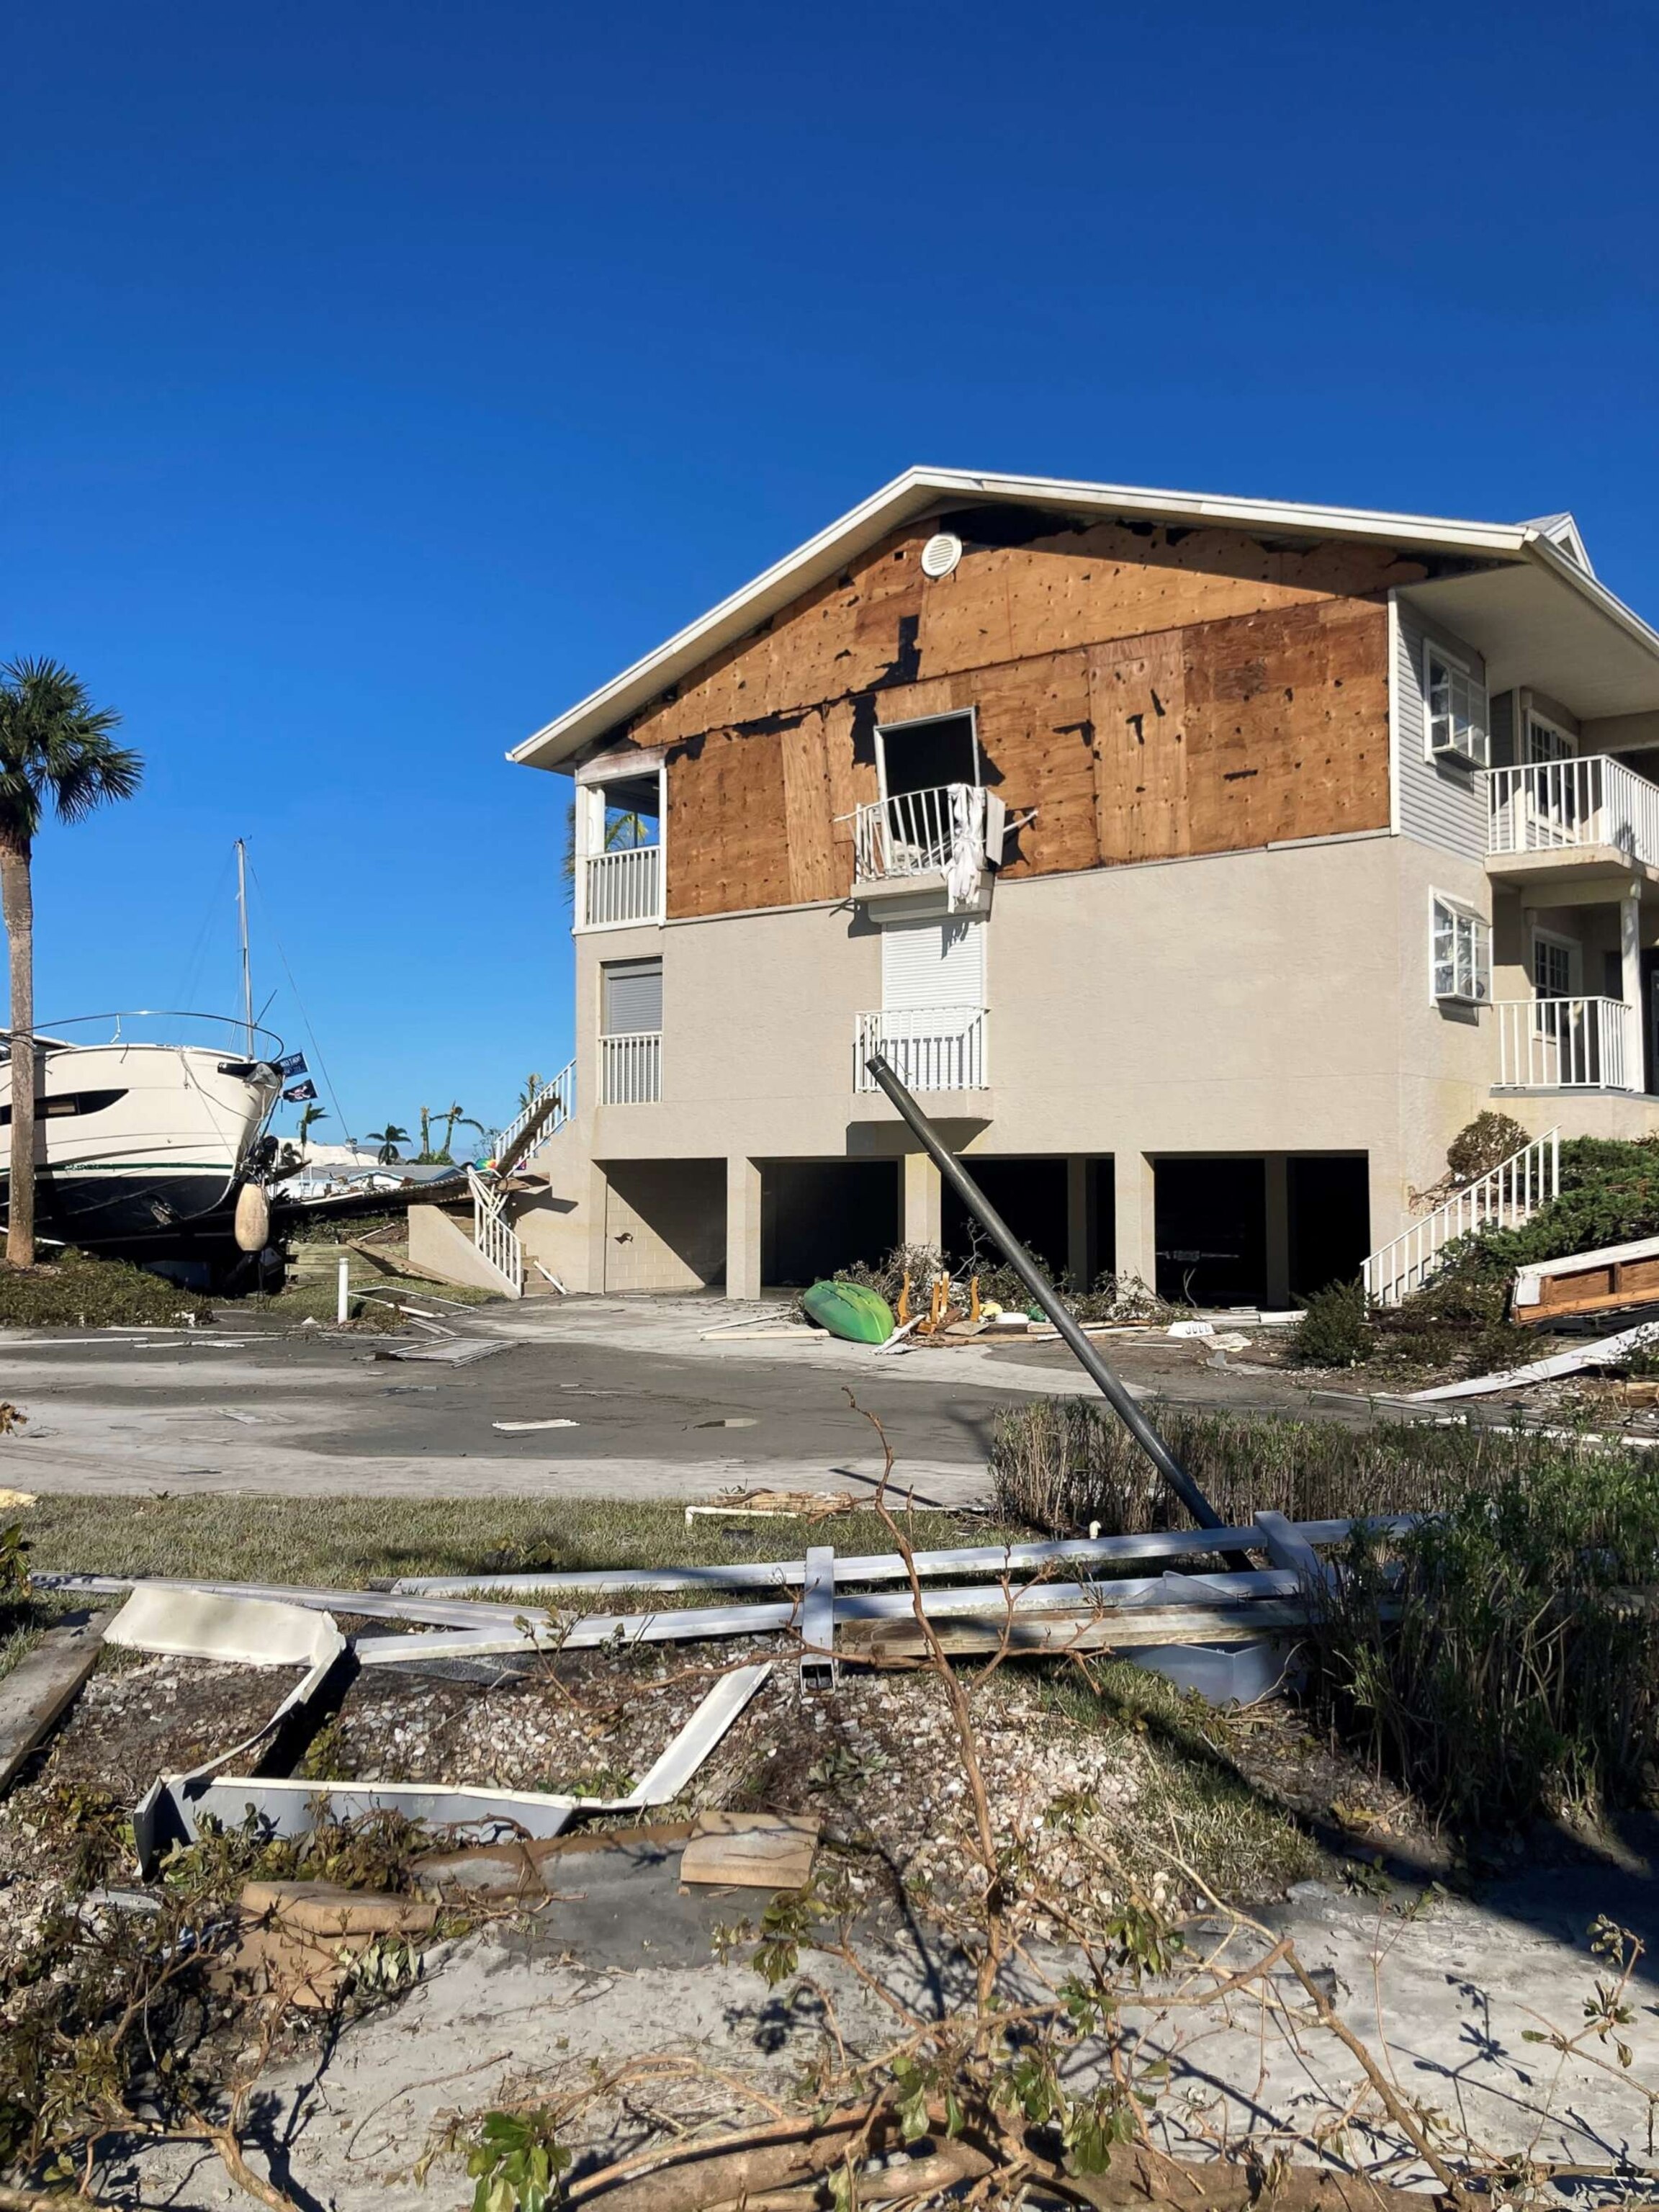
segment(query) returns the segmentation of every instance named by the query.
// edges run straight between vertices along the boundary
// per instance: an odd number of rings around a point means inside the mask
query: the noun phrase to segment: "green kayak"
[[[838,1280],[817,1282],[804,1293],[800,1304],[810,1318],[833,1335],[851,1341],[871,1344],[883,1343],[894,1334],[895,1323],[890,1307],[877,1292],[860,1285]]]

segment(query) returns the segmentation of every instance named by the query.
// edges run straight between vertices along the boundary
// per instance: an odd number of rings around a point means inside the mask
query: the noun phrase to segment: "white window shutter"
[[[882,929],[883,1008],[892,1012],[946,1007],[982,1007],[986,1003],[984,923],[981,919],[890,922]]]

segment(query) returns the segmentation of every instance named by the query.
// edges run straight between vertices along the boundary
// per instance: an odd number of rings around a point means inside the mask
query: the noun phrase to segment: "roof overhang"
[[[1515,624],[1537,622],[1566,644],[1585,678],[1584,696],[1619,702],[1583,706],[1563,690],[1552,652],[1547,687],[1580,715],[1636,712],[1659,706],[1659,635],[1601,586],[1538,523],[1492,524],[1035,477],[914,467],[508,752],[513,762],[552,769],[560,768],[727,647],[834,575],[894,530],[947,506],[993,503],[1049,508],[1075,515],[1232,528],[1285,537],[1352,539],[1482,564],[1483,572],[1407,587],[1413,599],[1485,583],[1498,597],[1472,592],[1454,617],[1451,599],[1422,599],[1424,612],[1454,626],[1500,668],[1516,637]],[[1468,621],[1485,626],[1496,642],[1490,649]],[[1528,587],[1510,598],[1501,588],[1518,583]],[[1531,680],[1544,681],[1535,662]]]

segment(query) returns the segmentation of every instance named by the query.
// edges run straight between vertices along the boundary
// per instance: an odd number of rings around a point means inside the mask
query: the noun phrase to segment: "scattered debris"
[[[1650,1322],[1520,1367],[1411,1393],[1410,1402],[1424,1403],[1485,1395],[1618,1364],[1625,1356],[1659,1341],[1659,1322]]]
[[[1523,1267],[1516,1276],[1511,1299],[1511,1316],[1522,1326],[1659,1303],[1659,1237],[1650,1237]]]
[[[432,1933],[438,1907],[421,1899],[344,1888],[326,1882],[308,1881],[259,1881],[245,1885],[240,1900],[241,1936],[215,1978],[226,1985],[236,1980],[252,1984],[254,1993],[304,2010],[326,2010],[333,2004],[371,1948]],[[400,1962],[412,1967],[412,1956]]]
[[[859,1501],[850,1492],[819,1492],[754,1488],[720,1493],[711,1502],[686,1507],[685,1517],[688,1526],[695,1517],[793,1517],[819,1519],[856,1511]]]
[[[456,1365],[470,1364],[492,1356],[507,1348],[507,1340],[473,1338],[430,1344],[378,1347],[374,1354],[377,1359],[443,1364]]]
[[[817,1817],[705,1810],[698,1814],[681,1860],[680,1878],[683,1883],[799,1890],[809,1883],[822,1823]]]
[[[0,1796],[4,1795],[28,1759],[76,1697],[96,1665],[109,1616],[99,1613],[86,1622],[53,1628],[0,1680]]]
[[[576,1428],[580,1424],[570,1418],[552,1418],[543,1419],[516,1421],[495,1421],[491,1424],[493,1430],[506,1433],[517,1433],[549,1430]]]

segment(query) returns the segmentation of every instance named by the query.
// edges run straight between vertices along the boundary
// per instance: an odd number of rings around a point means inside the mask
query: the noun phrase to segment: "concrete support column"
[[[1266,1246],[1266,1298],[1270,1309],[1284,1310],[1290,1303],[1290,1216],[1288,1159],[1283,1153],[1271,1153],[1265,1156]]]
[[[607,1286],[609,1180],[602,1165],[597,1161],[589,1162],[586,1237],[586,1288],[592,1293],[603,1293]]]
[[[1070,1155],[1066,1163],[1067,1268],[1074,1288],[1083,1291],[1091,1287],[1099,1269],[1099,1260],[1094,1249],[1093,1208],[1091,1205],[1093,1163],[1085,1156]]]
[[[1640,885],[1633,884],[1620,902],[1621,996],[1628,1011],[1625,1018],[1625,1088],[1636,1092],[1645,1089],[1640,949]]]
[[[1137,1151],[1121,1151],[1115,1155],[1115,1243],[1113,1272],[1119,1278],[1135,1276],[1150,1288],[1156,1286],[1155,1185],[1152,1161]]]
[[[741,1156],[729,1156],[726,1164],[726,1297],[734,1299],[758,1298],[762,1286],[762,1173],[758,1164]]]
[[[942,1239],[942,1181],[938,1168],[926,1153],[915,1152],[902,1155],[902,1242],[939,1250]]]

